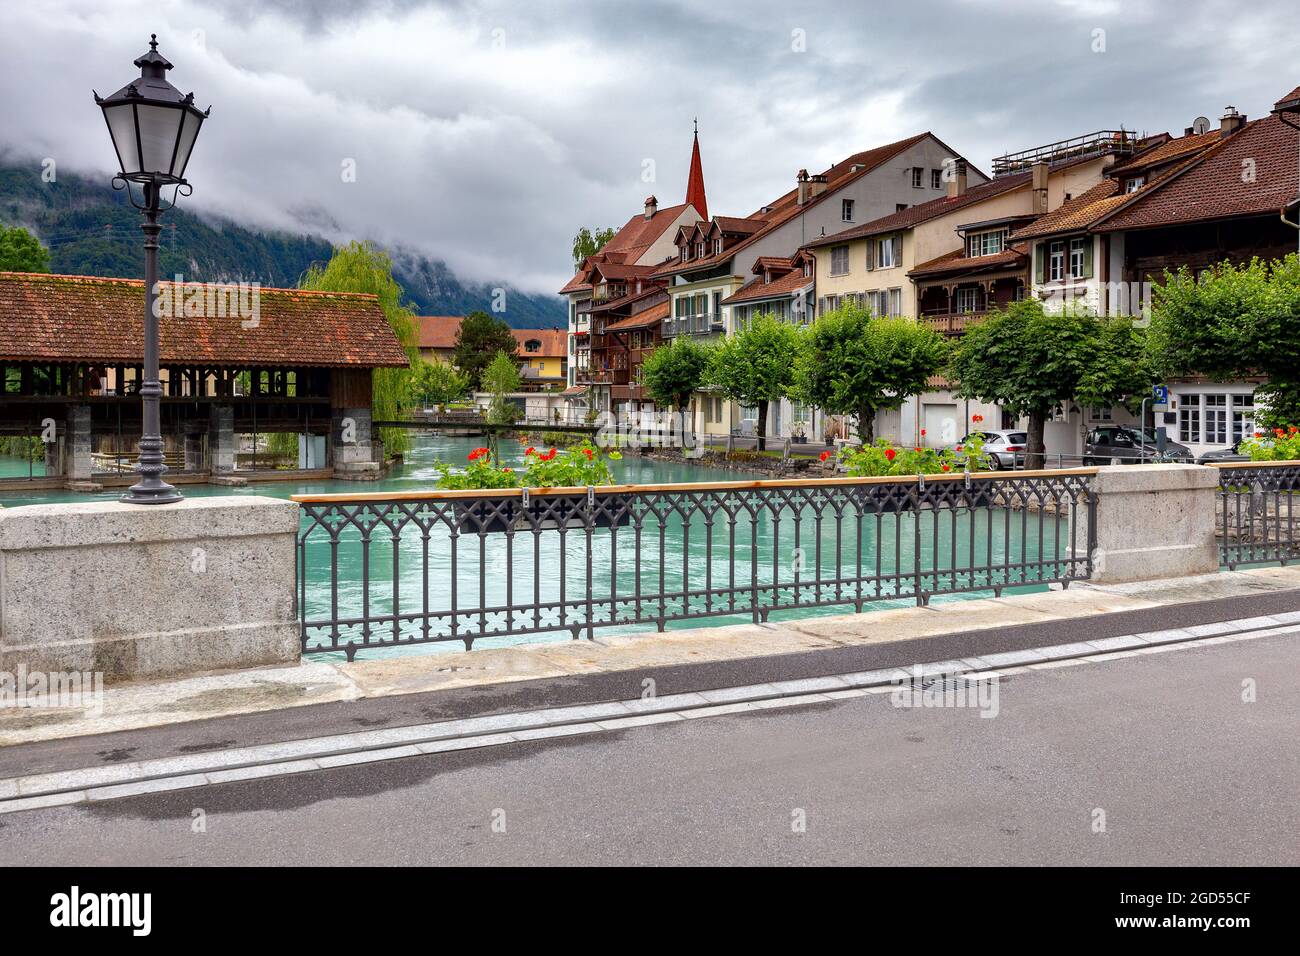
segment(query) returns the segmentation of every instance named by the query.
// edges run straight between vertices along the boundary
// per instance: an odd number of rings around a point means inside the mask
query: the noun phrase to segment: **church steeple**
[[[692,204],[704,221],[709,219],[698,137],[698,122],[696,119],[693,147],[685,202]]]

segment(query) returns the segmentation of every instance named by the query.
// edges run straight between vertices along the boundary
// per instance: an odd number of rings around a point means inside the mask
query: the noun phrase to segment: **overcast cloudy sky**
[[[111,174],[112,149],[89,90],[107,94],[128,81],[152,31],[173,63],[172,81],[213,108],[188,173],[196,188],[190,206],[252,224],[320,231],[331,238],[369,238],[443,259],[463,278],[555,291],[570,275],[568,248],[577,226],[622,223],[651,191],[666,205],[683,199],[693,117],[698,116],[710,212],[744,216],[792,186],[797,168],[820,169],[849,154],[929,128],[985,171],[992,155],[1102,128],[1181,132],[1200,113],[1216,120],[1228,103],[1255,117],[1300,82],[1294,0],[1196,3],[1131,0],[959,0],[876,3],[700,0],[565,3],[540,0],[324,0],[5,0],[0,17],[0,145],[11,158],[55,158],[63,169]],[[355,161],[355,183],[340,176],[345,160]],[[642,182],[648,159],[657,181]]]

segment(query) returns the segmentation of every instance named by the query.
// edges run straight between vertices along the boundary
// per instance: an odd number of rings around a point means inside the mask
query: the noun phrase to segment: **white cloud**
[[[651,190],[666,204],[682,200],[693,117],[699,117],[711,211],[743,216],[790,188],[797,168],[820,169],[850,153],[928,128],[983,168],[996,153],[1120,123],[1178,131],[1197,114],[1215,115],[1229,101],[1255,116],[1298,82],[1287,41],[1288,4],[1254,4],[1247,15],[1224,3],[1122,5],[1100,0],[1066,0],[1055,18],[1032,0],[908,4],[847,13],[842,4],[664,2],[631,4],[464,2],[302,3],[243,0],[175,2],[56,0],[36,7],[7,5],[0,37],[6,114],[0,145],[35,158],[54,156],[64,167],[111,172],[108,139],[88,91],[109,92],[127,81],[152,29],[177,67],[172,80],[214,108],[191,165],[192,206],[248,223],[326,231],[330,238],[372,238],[444,260],[464,279],[553,291],[567,279],[570,238],[579,225],[622,224]],[[655,159],[659,180],[648,186],[639,179],[644,158]],[[1089,49],[1094,24],[1108,30],[1104,55]],[[806,52],[791,50],[791,30],[806,30]],[[339,178],[343,160],[356,160],[356,183]]]

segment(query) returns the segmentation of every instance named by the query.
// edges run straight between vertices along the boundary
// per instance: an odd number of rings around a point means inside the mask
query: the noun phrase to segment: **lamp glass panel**
[[[183,111],[184,123],[180,135],[179,146],[177,150],[173,173],[177,178],[183,178],[194,143],[198,134],[201,123],[201,119],[189,110]]]
[[[134,105],[130,103],[123,103],[103,109],[106,119],[121,165],[121,171],[126,174],[139,173],[141,169],[136,140],[134,114]]]
[[[143,172],[170,175],[180,126],[185,111],[179,108],[153,105],[137,104],[142,152],[141,161]]]

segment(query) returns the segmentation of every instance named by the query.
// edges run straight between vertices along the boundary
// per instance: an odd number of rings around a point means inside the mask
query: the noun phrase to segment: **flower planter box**
[[[453,504],[457,530],[462,534],[503,533],[508,531],[553,530],[563,527],[572,530],[585,529],[587,522],[587,504],[584,498],[531,499],[526,506],[519,498],[500,501],[480,500],[458,501]],[[621,495],[598,496],[591,524],[597,528],[623,527],[631,523],[632,517],[629,499]]]

